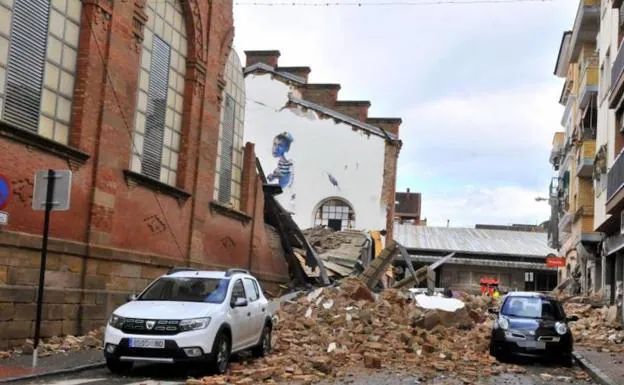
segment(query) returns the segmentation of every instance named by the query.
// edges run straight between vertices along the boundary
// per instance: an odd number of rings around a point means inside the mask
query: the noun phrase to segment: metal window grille
[[[149,83],[144,145],[143,149],[142,172],[143,174],[155,179],[160,179],[160,174],[163,146],[165,122],[167,107],[168,80],[171,51],[169,45],[157,36],[154,36],[152,46],[152,59],[149,77]]]
[[[3,119],[22,128],[37,132],[39,122],[42,86],[48,33],[48,23],[50,8],[50,0],[16,0],[14,4],[12,28],[7,70],[6,99],[3,111]]]
[[[230,95],[226,95],[224,110],[222,138],[222,148],[220,160],[221,166],[219,174],[220,179],[218,196],[218,200],[223,203],[228,203],[231,198],[232,172],[232,165],[234,142],[234,130],[235,108],[235,101]]]

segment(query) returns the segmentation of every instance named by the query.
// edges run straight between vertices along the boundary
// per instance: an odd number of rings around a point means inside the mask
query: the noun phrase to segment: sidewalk
[[[39,357],[37,369],[32,369],[32,355],[24,355],[8,359],[0,360],[0,383],[10,382],[19,379],[25,379],[45,376],[47,375],[58,374],[96,368],[104,366],[103,352],[98,349],[87,350],[64,353],[57,354],[45,357]]]
[[[605,385],[613,385],[624,384],[624,352],[618,353],[613,353],[599,352],[593,349],[583,348],[577,348],[575,355],[581,366],[590,373],[593,378],[600,384]]]

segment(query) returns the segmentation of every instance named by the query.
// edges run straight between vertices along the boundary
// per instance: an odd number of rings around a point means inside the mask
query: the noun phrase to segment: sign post
[[[12,185],[8,178],[1,174],[0,175],[0,211],[7,207],[12,196],[13,191],[12,189]]]
[[[35,180],[33,198],[33,210],[45,210],[40,269],[36,313],[35,333],[33,343],[33,368],[37,366],[39,341],[44,290],[48,240],[50,221],[50,213],[54,210],[58,211],[69,209],[69,199],[71,187],[71,171],[56,171],[51,169],[38,172],[35,176]]]

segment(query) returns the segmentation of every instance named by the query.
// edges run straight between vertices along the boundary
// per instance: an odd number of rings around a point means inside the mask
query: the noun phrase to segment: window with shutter
[[[148,0],[145,8],[148,19],[144,32],[139,79],[137,106],[132,144],[133,154],[130,167],[134,171],[171,185],[176,185],[181,136],[186,66],[187,44],[183,10],[179,0]]]
[[[245,93],[243,69],[237,54],[233,48],[227,60],[225,72],[226,85],[224,91],[219,140],[217,154],[217,161],[214,196],[220,203],[231,204],[234,208],[239,209],[240,205],[241,186],[243,155],[243,136],[245,101]]]
[[[81,8],[81,0],[2,0],[0,4],[0,119],[20,128],[36,132],[43,136],[65,144],[68,142],[72,100],[75,75]]]
[[[233,99],[229,94],[225,96],[222,126],[223,128],[221,141],[220,170],[219,178],[220,180],[220,186],[218,198],[220,202],[229,203],[231,198],[232,163],[234,143],[234,131],[235,109],[235,103]]]

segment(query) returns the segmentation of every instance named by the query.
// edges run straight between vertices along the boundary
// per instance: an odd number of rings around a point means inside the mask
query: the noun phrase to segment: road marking
[[[79,379],[65,380],[48,383],[45,384],[48,385],[79,385],[91,383],[95,382],[104,381],[107,379],[105,378],[85,378],[87,379],[82,378],[84,379]]]

